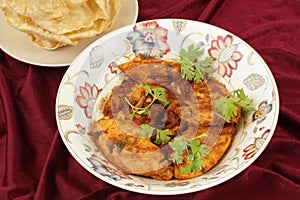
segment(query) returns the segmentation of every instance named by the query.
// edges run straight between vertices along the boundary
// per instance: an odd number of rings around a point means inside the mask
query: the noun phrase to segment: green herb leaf
[[[173,135],[173,133],[168,130],[170,129],[165,129],[167,130],[159,130],[157,133],[155,142],[157,145],[164,144],[168,143],[170,139],[170,135]]]
[[[187,150],[189,142],[187,139],[182,136],[178,137],[176,137],[173,142],[169,142],[168,144],[174,151],[173,162],[177,164],[182,164],[183,160],[183,151]]]
[[[144,89],[144,86],[149,86],[145,88],[150,88],[150,89],[146,89],[146,95],[151,94],[155,102],[156,99],[157,100],[164,106],[168,105],[169,103],[169,102],[166,97],[166,92],[165,88],[158,87],[156,88],[151,89],[150,86],[148,85],[144,85],[143,87]]]
[[[205,165],[205,164],[202,159],[203,158],[209,155],[209,152],[205,145],[200,143],[198,139],[193,139],[190,145],[191,152],[188,152],[188,156],[187,158],[190,162],[191,163],[187,166],[180,169],[180,173],[188,174],[192,172],[196,172],[202,169]]]
[[[188,139],[182,136],[178,137],[175,138],[173,142],[169,142],[169,146],[174,150],[173,162],[177,164],[182,164],[183,162],[183,153],[186,152],[187,154],[187,158],[190,162],[191,163],[187,166],[183,167],[180,168],[180,173],[187,174],[192,173],[190,172],[195,172],[202,169],[205,165],[204,161],[203,163],[203,158],[209,155],[209,152],[205,145],[200,143],[198,139],[207,136],[207,134],[203,134],[199,136],[192,139]]]
[[[140,131],[140,135],[144,137],[150,137],[152,136],[155,129],[155,128],[147,124],[142,124],[139,126],[143,129]]]
[[[130,115],[130,119],[132,119],[133,120],[135,116],[135,113],[133,111]]]
[[[194,79],[195,75],[195,69],[191,63],[189,61],[182,59],[181,62],[181,73],[182,77],[189,81],[192,81]]]
[[[156,134],[155,144],[160,145],[160,144],[164,144],[168,143],[171,137],[170,136],[174,134],[168,129],[162,130],[161,130],[151,126],[147,124],[141,124],[140,127],[142,128],[140,132],[140,135],[144,137],[151,137],[155,132]]]
[[[130,119],[134,119],[136,113],[137,114],[144,115],[148,115],[149,113],[149,109],[156,100],[157,100],[164,106],[168,105],[169,103],[169,102],[166,97],[166,93],[164,88],[158,87],[152,89],[149,85],[142,85],[141,87],[145,89],[146,94],[145,94],[146,96],[150,94],[153,97],[151,103],[147,106],[143,108],[135,107],[137,106],[132,105],[126,97],[125,96],[125,100],[132,110],[132,112],[130,115]]]
[[[231,95],[223,99],[217,100],[215,101],[214,105],[217,110],[218,111],[220,116],[223,117],[226,122],[230,122],[230,120],[236,116],[237,116],[238,112],[238,107],[240,107],[242,112],[242,115],[244,115],[249,111],[250,111],[254,110],[254,106],[252,104],[252,100],[248,98],[245,94],[243,89],[239,89],[232,92],[233,96]]]
[[[201,83],[204,78],[203,74],[201,70],[201,67],[196,67],[195,74],[194,78],[192,79],[197,83]]]
[[[236,103],[236,99],[231,97],[229,98],[227,98],[220,100],[215,101],[214,105],[215,107],[219,112],[221,116],[222,117],[224,118],[226,122],[230,122],[231,118],[234,118],[237,114],[238,110],[238,106],[234,103]]]
[[[241,107],[242,111],[242,115],[245,115],[247,112],[255,110],[255,109],[252,103],[252,100],[246,96],[244,90],[242,89],[238,89],[240,90],[235,90],[234,93],[239,99],[240,97],[240,101],[236,103]]]
[[[195,81],[196,83],[200,83],[204,78],[203,72],[204,73],[213,73],[214,71],[211,66],[213,59],[212,57],[207,57],[203,59],[205,60],[199,60],[199,59],[203,54],[203,52],[192,44],[192,45],[189,46],[187,50],[183,49],[180,52],[179,57],[180,55],[181,72],[182,77],[189,81]]]
[[[200,57],[203,53],[200,49],[200,48],[195,47],[193,43],[192,45],[189,46],[187,52],[185,49],[181,49],[180,54],[180,56],[186,59],[186,60],[193,61]]]
[[[153,93],[151,92],[152,90],[150,86],[151,85],[145,85],[147,84],[140,86],[145,89],[146,95],[145,93],[146,96]]]

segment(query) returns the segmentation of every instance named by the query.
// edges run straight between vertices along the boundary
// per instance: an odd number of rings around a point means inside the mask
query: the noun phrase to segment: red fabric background
[[[196,20],[209,23],[225,29],[235,34],[244,40],[257,50],[265,60],[273,73],[278,86],[280,97],[280,114],[277,128],[271,141],[259,158],[248,168],[240,174],[228,181],[212,188],[194,193],[174,196],[152,196],[126,191],[113,186],[98,179],[78,164],[65,147],[58,132],[55,119],[55,103],[56,93],[61,80],[67,68],[50,68],[34,66],[15,60],[0,50],[0,199],[16,199],[20,200],[35,199],[177,199],[287,199],[292,200],[300,199],[300,0],[194,0],[139,0],[139,12],[138,21],[161,18],[179,18]]]

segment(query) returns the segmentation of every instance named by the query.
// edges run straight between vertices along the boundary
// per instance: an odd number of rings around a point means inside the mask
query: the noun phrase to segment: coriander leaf
[[[156,133],[156,135],[155,144],[160,145],[160,144],[164,144],[168,143],[171,137],[170,136],[174,134],[168,129],[164,130],[160,130],[156,128],[151,126],[148,124],[141,124],[140,127],[141,127],[140,134],[141,136],[146,137],[150,137]]]
[[[189,141],[182,136],[179,137],[176,137],[173,142],[169,142],[170,147],[175,151],[180,152],[182,152],[187,148],[188,142]]]
[[[239,97],[241,99],[246,99],[246,97],[245,93],[243,89],[237,89],[239,90],[235,90],[231,93],[235,94],[233,95]]]
[[[189,61],[182,59],[181,62],[181,73],[182,77],[189,81],[192,81],[194,78],[195,74],[195,70],[193,66]]]
[[[192,140],[191,144],[189,145],[191,149],[192,153],[192,154],[196,154],[198,152],[199,144],[200,143],[197,139],[193,139],[195,140]]]
[[[166,92],[165,88],[161,87],[158,87],[152,88],[148,85],[143,85],[142,88],[144,88],[146,92],[146,96],[150,94],[153,98],[152,102],[150,103],[150,107],[156,99],[157,100],[161,103],[161,104],[165,106],[169,104],[169,102],[166,97]]]
[[[179,63],[181,64],[181,73],[182,77],[189,81],[195,81],[196,83],[200,83],[204,78],[203,72],[204,73],[213,73],[214,71],[211,66],[213,59],[212,57],[207,57],[203,59],[205,60],[199,60],[199,59],[203,54],[203,52],[192,44],[192,45],[189,46],[187,50],[183,49],[179,52],[180,59]]]
[[[252,104],[252,100],[248,98],[245,94],[243,89],[239,89],[232,92],[233,96],[231,95],[228,96],[228,97],[218,100],[217,99],[214,103],[214,105],[218,112],[221,117],[223,117],[226,122],[230,122],[230,120],[236,116],[237,116],[238,112],[238,108],[240,107],[243,115],[250,111],[254,110],[254,106]]]
[[[148,115],[149,113],[149,109],[156,100],[158,100],[161,104],[165,106],[169,104],[169,102],[166,97],[165,89],[163,88],[157,87],[152,89],[149,85],[142,85],[141,87],[145,89],[146,93],[146,95],[150,95],[149,94],[153,97],[151,103],[145,107],[143,108],[137,107],[131,104],[129,100],[125,97],[125,100],[127,103],[131,108],[132,112],[130,115],[130,119],[134,119],[136,113],[137,114],[144,115]]]
[[[150,137],[152,136],[155,129],[155,128],[147,124],[141,124],[140,127],[142,128],[140,132],[140,135],[144,137]]]
[[[195,60],[203,54],[201,50],[200,49],[200,48],[195,47],[193,43],[192,45],[189,46],[187,52],[185,49],[181,49],[180,54],[180,56],[190,61],[194,61]]]
[[[205,145],[200,143],[199,138],[206,137],[207,135],[208,134],[203,134],[201,135],[191,139],[184,138],[183,136],[177,137],[171,142],[169,142],[169,146],[174,150],[173,162],[177,164],[183,164],[183,155],[185,151],[187,154],[187,160],[190,161],[188,165],[180,168],[180,173],[187,174],[201,170],[205,165],[203,158],[210,154],[209,153],[209,152]]]
[[[187,151],[187,159],[190,161],[188,165],[180,168],[180,173],[184,174],[188,174],[194,172],[196,172],[202,169],[205,165],[204,160],[203,162],[203,157],[205,157],[210,154],[208,150],[203,143],[202,145],[197,138],[193,138],[195,139],[189,140],[189,146],[191,150],[192,151]]]
[[[192,164],[189,164],[189,165],[185,167],[181,167],[180,170],[180,174],[189,174],[192,170]]]
[[[195,159],[195,156],[193,154],[189,153],[188,152],[187,159],[187,160],[191,161]]]
[[[177,164],[182,164],[183,160],[183,151],[187,149],[188,145],[188,143],[187,139],[186,139],[182,136],[178,137],[176,137],[173,142],[169,142],[168,145],[173,149],[175,153],[174,152],[173,162]]]
[[[216,108],[220,113],[221,117],[223,117],[224,118],[226,122],[230,122],[230,120],[236,116],[238,111],[238,108],[236,104],[235,106],[235,99],[232,99],[232,97],[228,98],[225,98],[220,100],[216,100],[214,104],[214,105]]]
[[[200,83],[204,78],[203,72],[204,73],[208,73],[210,74],[214,72],[213,68],[210,66],[213,60],[214,59],[210,57],[206,57],[204,60],[200,61],[195,64],[195,75],[194,80],[196,83]]]
[[[204,168],[205,167],[205,163],[201,157],[197,157],[193,162],[192,167],[192,172],[196,172]]]
[[[242,111],[242,115],[244,115],[249,111],[255,110],[255,109],[252,103],[252,100],[248,98],[245,94],[244,90],[243,89],[239,89],[239,90],[234,91],[234,94],[241,99],[239,100],[241,101],[237,102],[238,103],[236,104],[240,106]]]
[[[237,102],[237,106],[238,104],[241,108],[242,110],[242,115],[244,116],[248,111],[252,111],[255,110],[254,106],[252,105],[252,101],[247,99],[243,100],[240,100],[240,102]]]
[[[151,94],[151,87],[148,85],[142,85],[141,87],[145,89],[146,93],[145,95],[148,96],[146,95]]]
[[[188,157],[188,159],[190,162],[188,166],[183,168],[182,169],[181,173],[187,173],[196,172],[202,169],[205,165],[202,158],[203,158],[209,155],[209,152],[205,145],[200,143],[198,139],[194,138],[189,146],[190,146],[191,152],[189,152]]]
[[[197,83],[201,83],[201,82],[204,78],[203,73],[202,75],[201,68],[200,67],[196,67],[195,74],[195,76],[193,80]]]
[[[183,174],[188,174],[196,172],[200,170],[204,167],[205,167],[205,163],[203,162],[202,158],[196,157],[198,158],[194,158],[187,166],[183,167],[180,168],[180,173]]]
[[[133,120],[135,116],[135,113],[133,111],[130,115],[130,119],[132,119]]]
[[[169,104],[169,102],[166,98],[166,96],[165,89],[163,88],[155,88],[151,89],[151,94],[152,94],[154,99],[158,100],[161,104],[165,106]]]
[[[209,151],[205,145],[203,144],[199,144],[198,148],[197,149],[197,153],[199,153],[199,157],[205,157],[209,155]]]
[[[161,144],[165,144],[169,142],[170,138],[171,137],[169,136],[174,134],[168,130],[170,129],[165,129],[167,130],[159,130],[157,133],[155,143],[159,145]]]
[[[177,164],[182,164],[183,162],[183,157],[182,153],[178,152],[180,151],[175,151],[174,154],[173,158],[173,162]]]

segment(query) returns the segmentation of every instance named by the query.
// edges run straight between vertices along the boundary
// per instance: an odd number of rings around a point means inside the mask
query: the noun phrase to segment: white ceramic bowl
[[[106,182],[124,189],[141,193],[165,195],[173,195],[194,192],[212,187],[230,179],[240,173],[255,161],[265,148],[271,139],[276,126],[279,110],[279,99],[277,87],[271,72],[266,64],[259,54],[244,41],[226,30],[204,23],[193,21],[177,19],[158,19],[160,20],[147,21],[124,27],[105,35],[86,48],[74,61],[68,69],[62,80],[57,94],[56,109],[57,124],[63,141],[70,152],[74,157],[84,168],[97,177]],[[157,53],[153,47],[159,47],[161,53],[165,56],[169,53],[178,54],[181,48],[188,47],[191,43],[203,49],[204,55],[210,55],[215,58],[213,65],[216,70],[215,74],[219,75],[228,88],[235,89],[243,88],[248,97],[252,99],[255,109],[246,115],[229,150],[219,163],[207,173],[196,178],[185,180],[160,181],[126,174],[118,170],[103,157],[91,141],[91,124],[93,109],[96,103],[98,95],[105,91],[101,90],[118,74],[117,69],[117,64],[130,60],[142,49],[147,49],[146,55]]]

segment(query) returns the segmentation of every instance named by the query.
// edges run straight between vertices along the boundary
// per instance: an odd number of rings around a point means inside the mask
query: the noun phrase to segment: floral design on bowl
[[[79,94],[76,98],[76,101],[79,106],[84,109],[84,112],[87,118],[91,118],[92,116],[92,112],[95,102],[96,99],[100,91],[94,83],[92,86],[88,83],[85,83],[85,85],[79,87],[80,95]]]
[[[238,66],[238,62],[243,58],[242,52],[238,51],[237,52],[238,44],[233,44],[233,36],[231,35],[226,35],[225,37],[221,36],[217,36],[217,39],[211,41],[211,48],[208,49],[208,51],[209,55],[215,59],[214,66],[217,72],[223,77],[227,76],[231,78],[233,70],[237,70]]]
[[[133,52],[134,52],[136,56],[140,54],[141,54],[145,57],[149,57],[150,56],[159,58],[160,57],[170,51],[170,47],[168,43],[167,44],[168,36],[168,30],[164,28],[159,26],[156,21],[152,21],[152,22],[141,23],[136,25],[133,29],[134,31],[128,33],[127,37],[126,37],[132,46]]]
[[[259,104],[258,109],[258,110],[254,112],[253,117],[252,116],[253,120],[253,121],[257,121],[257,123],[261,123],[262,121],[266,119],[266,115],[272,111],[272,104],[268,104],[267,101],[263,101]]]

